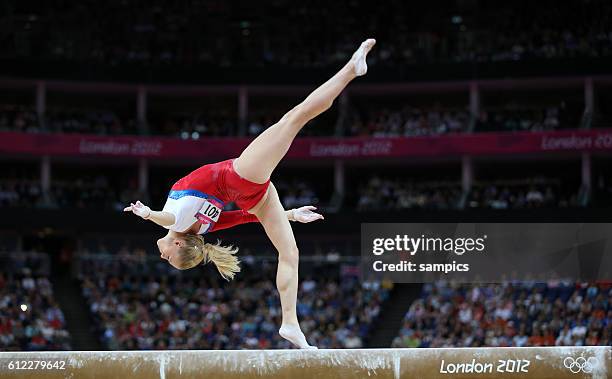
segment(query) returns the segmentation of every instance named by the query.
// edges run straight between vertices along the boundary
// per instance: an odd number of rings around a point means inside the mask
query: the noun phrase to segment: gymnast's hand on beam
[[[290,220],[295,221],[302,223],[307,223],[315,221],[320,219],[324,219],[324,216],[314,211],[317,208],[309,204],[309,206],[303,206],[299,208],[292,209],[291,213],[292,213]]]
[[[131,212],[140,217],[146,220],[150,217],[151,213],[151,208],[138,201],[135,203],[131,203],[128,207],[124,208],[124,212]]]

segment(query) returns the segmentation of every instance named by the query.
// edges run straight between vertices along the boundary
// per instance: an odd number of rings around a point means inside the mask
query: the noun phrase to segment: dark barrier
[[[292,68],[285,66],[247,67],[240,65],[222,68],[200,64],[194,65],[171,65],[147,66],[139,64],[106,65],[94,62],[28,60],[24,59],[2,59],[0,63],[3,76],[29,78],[64,79],[74,80],[149,83],[228,84],[311,84],[318,83],[335,72],[340,66],[321,68]],[[391,82],[414,81],[449,80],[509,77],[557,76],[608,74],[612,72],[612,56],[593,59],[578,58],[572,59],[527,60],[500,62],[456,63],[437,63],[410,64],[394,66],[377,65],[372,68],[362,82]]]

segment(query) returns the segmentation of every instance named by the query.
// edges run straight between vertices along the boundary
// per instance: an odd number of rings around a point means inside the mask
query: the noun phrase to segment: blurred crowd
[[[394,110],[384,107],[380,109],[358,110],[354,109],[346,123],[345,134],[349,136],[376,137],[405,137],[438,135],[454,133],[503,131],[507,132],[522,131],[547,131],[561,129],[578,129],[581,125],[581,117],[580,110],[569,106],[564,102],[557,105],[535,107],[513,103],[509,103],[505,106],[481,111],[479,115],[471,115],[466,109],[446,108],[440,106],[419,108],[408,106]]]
[[[78,108],[51,108],[46,111],[44,120],[40,120],[34,108],[30,106],[0,104],[0,131],[10,131],[34,133],[42,132],[65,133],[73,133],[107,135],[137,134],[137,128],[134,120],[122,120],[116,113],[108,110],[91,110]]]
[[[467,110],[450,108],[405,106],[400,109],[378,108],[351,110],[348,118],[343,123],[343,136],[376,137],[405,137],[439,135],[453,133],[500,131],[542,131],[580,127],[580,115],[574,110],[568,111],[565,105],[536,108],[512,107],[481,112],[477,117],[471,115]],[[60,108],[47,110],[44,121],[40,120],[32,107],[12,105],[1,105],[0,110],[0,131],[76,133],[104,135],[141,134],[134,119],[123,120],[113,111]],[[187,140],[195,140],[207,137],[230,137],[239,135],[239,128],[236,114],[228,109],[214,109],[205,113],[191,112],[172,112],[151,116],[147,123],[148,133],[175,137]],[[270,114],[251,117],[245,127],[244,133],[249,136],[257,135],[277,121],[277,110]],[[336,121],[329,118],[325,120],[316,120],[316,124],[304,129],[300,136],[330,136],[334,134],[334,127]]]
[[[57,107],[46,110],[44,120],[40,119],[32,106],[0,104],[0,131],[9,131],[35,133],[46,132],[70,134],[74,133],[104,135],[137,135],[141,133],[136,122],[133,118],[123,117],[112,111],[96,109]],[[149,122],[148,129],[153,134],[161,134],[186,139],[197,139],[207,136],[228,136],[237,135],[235,114],[231,115],[229,111],[215,110],[204,115],[199,113],[170,112]]]
[[[149,122],[149,128],[152,133],[178,137],[185,140],[196,140],[205,137],[236,136],[238,134],[237,125],[237,117],[235,113],[219,109],[215,109],[205,114],[184,112],[177,114],[172,114],[162,117],[160,121],[154,120]]]
[[[65,350],[70,349],[70,339],[66,327],[63,313],[53,296],[53,289],[48,277],[48,265],[43,262],[43,258],[31,253],[15,253],[2,259],[2,267],[0,271],[0,349],[4,351],[11,350],[17,351],[28,350],[32,351],[55,350]]]
[[[13,176],[0,179],[0,207],[40,207],[43,203],[41,186],[40,185],[40,180],[31,177],[19,176],[17,177]]]
[[[41,59],[49,61],[74,61],[99,62],[113,66],[125,63],[160,66],[179,63],[185,65],[205,64],[222,67],[279,65],[299,67],[326,67],[344,62],[363,38],[370,35],[379,39],[381,45],[372,54],[372,65],[396,66],[413,63],[507,61],[583,57],[612,56],[611,4],[602,0],[573,0],[562,4],[549,0],[535,3],[524,1],[492,5],[485,1],[459,2],[436,6],[427,3],[409,4],[399,1],[365,4],[360,2],[340,1],[331,3],[305,2],[297,4],[287,0],[278,0],[263,7],[255,7],[239,2],[193,0],[179,3],[157,0],[146,3],[114,0],[105,2],[83,1],[70,8],[63,3],[45,2],[29,7],[13,0],[3,5],[2,24],[14,26],[2,32],[3,56]],[[114,17],[95,17],[100,14],[108,14]]]
[[[561,208],[576,207],[585,205],[581,197],[582,190],[579,184],[572,184],[559,178],[538,176],[502,180],[476,181],[469,192],[465,195],[458,180],[441,180],[407,178],[403,176],[388,176],[372,175],[358,187],[358,195],[356,205],[358,211],[370,211],[416,209],[461,209],[480,208],[503,209],[542,208]],[[599,197],[605,202],[608,195],[603,191],[598,191]]]
[[[387,109],[371,111],[363,118],[357,113],[354,113],[352,118],[348,124],[346,135],[353,136],[391,137],[412,136],[437,135],[451,133],[459,133],[467,131],[470,123],[470,117],[467,111],[459,110],[418,109],[411,107],[404,107],[403,109],[394,111]]]
[[[579,111],[575,109],[571,109],[564,102],[559,105],[546,107],[544,108],[526,108],[515,105],[488,111],[482,111],[475,120],[474,129],[475,132],[497,131],[504,131],[508,132],[519,131],[548,131],[562,128],[569,129],[576,129],[580,127],[581,123],[581,116]]]
[[[101,174],[95,175],[84,175],[74,178],[65,178],[52,181],[48,193],[43,192],[40,179],[34,179],[33,175],[22,175],[18,174],[0,178],[0,207],[15,207],[56,209],[77,208],[89,208],[122,210],[125,205],[137,198],[145,199],[138,193],[135,182],[126,181],[125,186],[120,186],[115,183],[111,183],[109,176]]]
[[[291,348],[290,344],[277,334],[281,321],[281,309],[274,280],[277,263],[256,260],[248,256],[241,256],[243,269],[236,281],[223,282],[212,268],[204,275],[200,271],[192,275],[178,275],[177,271],[161,274],[168,265],[164,262],[156,270],[144,269],[145,261],[136,262],[133,257],[128,261],[91,260],[82,265],[81,277],[83,294],[88,299],[90,310],[98,326],[101,340],[108,349],[244,349]],[[360,282],[355,274],[338,277],[338,265],[333,275],[304,276],[300,283],[297,308],[303,330],[310,342],[321,348],[357,348],[363,346],[363,341],[368,335],[370,326],[380,313],[382,303],[387,299],[389,288],[377,282]]]
[[[393,347],[470,347],[491,346],[495,347],[612,345],[612,285],[608,283],[566,283],[562,282],[536,283],[531,282],[479,285],[462,285],[442,282],[424,285],[421,297],[410,306],[399,334],[393,341]]]
[[[469,192],[464,193],[459,180],[445,179],[412,178],[401,175],[383,175],[371,174],[351,183],[353,190],[345,195],[344,209],[355,209],[360,212],[409,209],[423,209],[436,210],[486,208],[494,209],[563,208],[584,206],[588,204],[605,205],[610,203],[610,188],[601,176],[596,182],[591,201],[587,203],[583,188],[578,184],[558,177],[540,176],[529,176],[500,180],[484,180],[476,181]],[[18,207],[54,209],[85,208],[121,211],[126,204],[138,199],[154,207],[162,207],[165,201],[171,182],[155,182],[150,186],[161,189],[155,191],[156,196],[140,193],[135,178],[123,178],[101,173],[95,175],[83,174],[72,178],[66,177],[52,180],[48,194],[42,191],[40,180],[33,175],[19,174],[12,175],[7,171],[8,177],[0,177],[0,207]],[[325,206],[334,202],[333,188],[324,188],[313,178],[293,178],[281,176],[273,179],[282,203],[287,210],[306,205]],[[229,204],[226,210],[237,209]]]
[[[45,129],[53,132],[91,134],[108,135],[137,134],[137,127],[134,119],[123,119],[114,112],[107,110],[67,109],[58,108],[46,110],[44,123]]]
[[[42,130],[37,113],[32,107],[27,106],[9,105],[4,104],[0,106],[0,131],[9,131],[35,133]]]
[[[418,180],[399,177],[383,177],[373,174],[366,183],[361,185],[358,190],[359,195],[356,207],[358,211],[371,211],[413,209],[458,209],[462,191],[458,181],[449,181]]]
[[[543,177],[534,177],[529,178],[510,180],[502,180],[487,182],[479,182],[475,183],[468,197],[466,207],[471,208],[509,209],[528,208],[560,208],[575,207],[580,205],[579,198],[579,190],[578,185],[572,188],[571,184],[562,182],[563,180]]]
[[[313,186],[313,183],[307,180],[298,179],[288,180],[279,179],[274,181],[274,184],[278,191],[282,203],[286,209],[297,208],[306,205],[312,205],[316,206],[321,202],[316,191]]]
[[[33,174],[8,170],[0,179],[0,207],[18,207],[55,209],[84,208],[107,209],[121,211],[126,205],[137,199],[150,204],[148,195],[140,193],[135,179],[118,177],[108,174],[99,173],[94,175],[84,173],[80,175],[55,179],[51,181],[50,189],[46,194],[42,191],[40,179]],[[299,207],[305,205],[318,205],[320,200],[311,182],[307,180],[286,180],[279,178],[274,181],[279,192],[282,203],[287,209]],[[163,206],[170,186],[163,191],[163,199],[155,199],[156,206]]]

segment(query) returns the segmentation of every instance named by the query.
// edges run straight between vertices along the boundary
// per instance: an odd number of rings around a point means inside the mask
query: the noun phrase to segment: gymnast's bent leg
[[[265,230],[267,235],[279,253],[276,283],[280,296],[282,311],[282,324],[279,331],[280,335],[300,348],[309,348],[307,341],[299,325],[296,310],[298,283],[298,275],[299,253],[295,238],[291,226],[274,185],[271,183],[269,188],[268,195],[258,207],[257,216]]]

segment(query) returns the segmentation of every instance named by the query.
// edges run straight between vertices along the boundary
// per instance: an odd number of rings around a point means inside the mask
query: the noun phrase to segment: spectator
[[[37,269],[38,274],[34,274],[30,268],[26,267],[16,272],[17,265],[12,264],[3,266],[6,272],[0,272],[0,346],[4,350],[70,350],[70,338],[65,326],[64,316],[53,296],[52,286],[45,274]],[[34,254],[16,253],[13,257],[28,255],[25,262],[28,266],[37,267],[49,267],[43,261],[46,257]]]
[[[83,293],[89,302],[91,311],[99,327],[101,339],[109,349],[151,349],[155,348],[182,349],[289,348],[289,343],[278,336],[277,330],[280,320],[280,306],[274,287],[275,265],[245,261],[241,280],[220,286],[216,279],[199,275],[192,278],[177,276],[169,277],[164,266],[152,267],[145,262],[130,263],[130,269],[117,261],[91,259],[82,265],[81,275]],[[360,285],[357,277],[347,276],[340,279],[307,277],[301,284],[297,307],[305,334],[319,347],[338,348],[355,348],[363,346],[363,338],[368,335],[370,326],[380,313],[380,304],[388,297],[388,290],[374,283]]]
[[[509,283],[472,286],[441,282],[424,285],[421,297],[412,304],[406,314],[403,326],[393,342],[393,347],[505,346],[555,346],[610,345],[610,327],[612,288],[609,284],[562,283],[554,286],[536,283]],[[589,293],[598,300],[595,310],[586,311],[583,306],[584,295]]]

